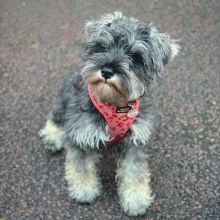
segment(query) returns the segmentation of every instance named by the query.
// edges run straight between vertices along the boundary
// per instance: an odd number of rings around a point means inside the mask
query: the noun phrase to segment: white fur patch
[[[140,118],[137,118],[135,123],[130,128],[132,132],[131,135],[130,139],[135,146],[139,146],[137,145],[141,144],[145,145],[149,139],[153,125],[154,124],[150,121],[146,121]]]
[[[170,44],[171,50],[171,59],[175,57],[179,52],[180,48],[180,46],[173,42]]]
[[[64,132],[58,127],[50,120],[49,119],[46,123],[45,127],[41,130],[40,130],[39,134],[47,148],[50,150],[55,151],[59,151],[62,147],[64,135]]]
[[[100,127],[97,128],[94,124],[89,124],[86,126],[82,126],[75,130],[74,134],[73,135],[73,142],[80,146],[81,148],[85,148],[88,146],[90,146],[92,148],[99,148],[100,142],[102,142],[105,146],[105,142],[107,142],[110,138],[110,136],[106,130],[104,130]]]
[[[126,182],[121,184],[119,190],[120,198],[120,202],[124,210],[128,215],[132,216],[143,215],[146,211],[146,209],[150,206],[154,199],[151,195],[151,190],[149,185],[146,181],[148,180],[146,178],[145,182],[140,182],[126,183]]]

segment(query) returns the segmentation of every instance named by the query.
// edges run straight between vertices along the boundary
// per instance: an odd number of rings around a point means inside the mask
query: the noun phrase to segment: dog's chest
[[[95,99],[93,92],[89,86],[88,85],[88,90],[89,96],[93,104],[98,111],[105,120],[106,124],[106,129],[108,133],[110,138],[107,142],[109,144],[113,144],[119,142],[124,136],[134,122],[138,114],[138,112],[140,100],[138,99],[132,102],[130,102],[125,106],[121,107],[117,107],[110,103],[104,103]]]

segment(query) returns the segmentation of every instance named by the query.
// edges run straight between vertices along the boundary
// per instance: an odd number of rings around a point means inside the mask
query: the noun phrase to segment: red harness
[[[120,141],[124,136],[134,122],[138,114],[140,99],[136,99],[136,100],[130,103],[128,103],[128,105],[124,107],[116,107],[112,104],[108,103],[104,103],[95,99],[92,90],[90,86],[88,86],[88,93],[91,100],[98,111],[100,112],[107,122],[108,126],[108,131],[110,135],[110,140],[106,143],[109,144],[114,144]]]

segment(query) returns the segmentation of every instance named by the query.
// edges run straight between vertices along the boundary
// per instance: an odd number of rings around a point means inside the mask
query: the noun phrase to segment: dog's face
[[[109,102],[117,105],[121,103],[126,103],[139,97],[143,94],[146,88],[152,80],[163,72],[163,66],[167,64],[178,52],[179,46],[172,41],[168,35],[159,33],[151,24],[145,24],[140,22],[135,19],[126,17],[119,12],[114,12],[116,13],[104,15],[100,20],[88,22],[86,26],[86,34],[87,38],[86,47],[86,62],[81,74],[84,79],[92,88],[96,99],[105,102]]]

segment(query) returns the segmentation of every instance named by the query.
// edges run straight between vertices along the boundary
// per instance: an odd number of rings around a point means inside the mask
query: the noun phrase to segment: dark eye
[[[142,56],[138,53],[132,53],[134,54],[130,54],[132,55],[130,56],[134,64],[143,64],[143,60]]]
[[[98,53],[103,52],[104,52],[106,48],[101,44],[96,44],[94,50],[94,52]]]

